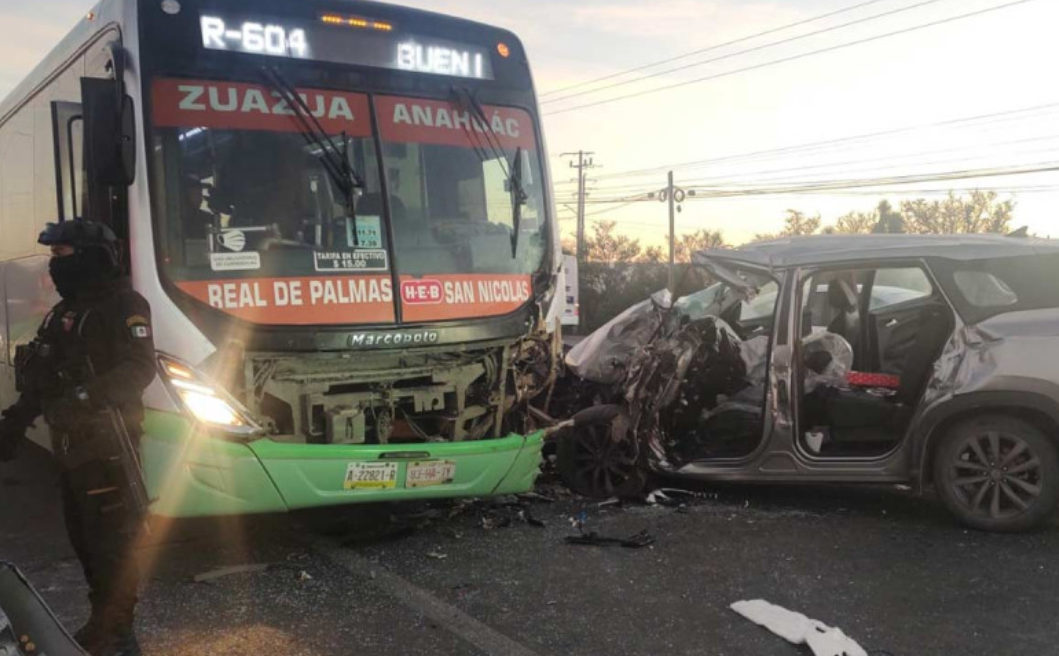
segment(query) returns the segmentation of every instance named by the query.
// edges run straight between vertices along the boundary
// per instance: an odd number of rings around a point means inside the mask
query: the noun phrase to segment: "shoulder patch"
[[[151,329],[149,320],[143,315],[137,314],[131,316],[126,319],[126,325],[129,330],[132,337],[139,339],[148,339],[151,335]]]

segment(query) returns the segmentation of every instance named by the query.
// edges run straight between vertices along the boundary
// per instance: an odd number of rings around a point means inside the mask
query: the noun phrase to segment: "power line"
[[[766,194],[771,195],[779,192],[817,190],[835,190],[890,186],[927,182],[937,182],[953,180],[986,178],[1059,171],[1059,161],[1050,161],[1028,165],[1003,168],[973,169],[921,175],[894,176],[887,178],[861,179],[827,181],[773,188],[750,188],[727,190],[711,190],[707,189],[697,190],[696,198],[721,198],[729,196],[761,195]]]
[[[637,200],[632,200],[619,205],[618,206],[600,210],[586,214],[586,218],[590,218],[596,216],[623,209],[632,205],[638,202]]]
[[[742,172],[720,177],[696,178],[686,180],[685,184],[718,190],[726,188],[739,188],[749,185],[760,186],[764,183],[781,184],[807,184],[818,182],[818,177],[832,174],[829,170],[838,167],[845,173],[873,173],[897,168],[920,167],[934,167],[944,164],[997,157],[1003,155],[1009,157],[1040,154],[1052,154],[1059,150],[1057,146],[1019,150],[1002,153],[970,153],[958,156],[915,162],[900,162],[905,160],[936,156],[945,153],[955,153],[982,148],[994,148],[1059,140],[1059,134],[983,144],[910,153],[897,153],[883,157],[829,162],[813,165]],[[599,189],[603,194],[593,199],[597,201],[601,198],[620,201],[631,200],[654,191],[656,186],[648,182],[632,185],[624,185]],[[813,170],[819,171],[792,178],[788,175],[778,175],[762,178],[761,176],[769,174],[801,174]],[[859,164],[870,164],[871,166],[853,169],[848,167]],[[1017,161],[1004,166],[1020,166]],[[927,171],[917,175],[929,175]],[[559,198],[565,198],[565,191]]]
[[[688,180],[684,183],[695,188],[697,194],[738,190],[764,188],[779,186],[811,185],[834,182],[827,179],[780,176],[768,178],[755,178],[751,173],[727,178]],[[645,200],[649,190],[638,193],[628,193],[617,196],[599,196],[588,202],[592,204]],[[887,169],[906,168],[908,164],[895,164],[888,166],[875,166],[859,169],[846,169],[846,173],[873,173]],[[960,162],[987,157],[984,155],[976,157],[955,157],[921,163],[920,166],[937,166],[942,164]],[[1054,148],[1033,149],[1011,154],[1027,155],[1032,154],[1055,154],[1058,149]],[[1003,170],[1028,166],[1037,166],[1037,163],[1023,164],[1017,162],[1001,166],[993,166],[986,170]],[[937,173],[926,171],[910,175],[918,177],[935,175]],[[880,180],[892,179],[887,177],[873,177],[865,179]],[[814,175],[825,175],[823,172]]]
[[[940,121],[935,123],[923,124],[820,141],[749,152],[715,158],[660,165],[654,167],[606,174],[597,176],[600,180],[649,175],[670,169],[683,169],[702,166],[712,166],[716,164],[755,159],[765,156],[803,154],[838,145],[847,146],[856,142],[873,140],[926,129],[939,128],[978,122],[991,123],[995,121],[1026,120],[1021,115],[1048,109],[1045,115],[1059,109],[1059,101],[1034,106]]]
[[[1028,193],[1054,193],[1059,190],[1059,186],[1022,187],[1015,186],[1011,187],[968,187],[962,188],[915,190],[885,190],[853,192],[801,192],[777,193],[772,195],[799,197],[818,195],[851,195],[880,197],[885,196],[903,196],[916,195],[921,197],[935,195],[947,195],[951,192],[968,193],[976,191],[1019,194]],[[655,229],[665,229],[664,223],[658,222],[652,222],[618,219],[617,223],[621,226],[634,226]],[[757,198],[745,197],[733,197],[716,200],[728,203],[735,202],[757,202]],[[624,209],[627,205],[623,205],[609,210],[601,210],[588,216],[607,213],[612,210]],[[682,234],[708,228],[699,227],[685,230]],[[711,200],[707,198],[696,198],[696,200]]]
[[[741,173],[730,176],[693,179],[687,182],[713,186],[729,186],[745,182],[811,182],[813,176],[829,175],[828,169],[864,164],[876,164],[870,167],[853,169],[843,168],[845,173],[870,173],[908,167],[927,167],[968,160],[998,157],[999,153],[967,154],[957,157],[951,157],[921,162],[908,162],[882,165],[878,163],[897,160],[938,155],[947,152],[952,153],[972,149],[972,148],[945,149],[876,159],[852,160],[792,168],[784,168],[753,172]],[[1009,157],[1013,155],[1028,155],[1046,153],[1054,153],[1059,150],[1056,146],[1005,153]],[[1037,137],[1006,142],[1008,145],[1035,142],[1059,140],[1059,134],[1046,137]],[[820,172],[808,174],[809,180],[804,176],[799,176],[793,179],[785,176],[760,178],[759,176],[776,173],[800,173],[813,170]]]
[[[815,191],[829,191],[848,190],[971,179],[979,179],[1059,171],[1059,161],[1048,161],[1017,166],[970,169],[934,173],[877,178],[843,179],[772,187],[764,186],[720,190],[703,188],[696,189],[694,197],[690,197],[688,201],[759,195],[782,195]],[[635,198],[611,199],[597,199],[589,202],[595,204],[631,203],[650,200],[646,194]],[[876,193],[899,193],[899,191],[887,192]]]
[[[650,68],[740,43],[764,36],[821,20],[864,7],[889,0],[871,0],[834,11],[736,39],[704,48],[666,59],[628,69],[541,93],[541,98],[584,86],[586,86]]]
[[[858,19],[837,25],[753,47],[701,61],[683,65],[628,80],[617,82],[603,86],[541,101],[541,105],[545,104],[562,102],[570,99],[640,82],[688,69],[783,45],[843,29],[860,24],[866,23],[948,0],[924,0],[916,4],[891,10],[871,16]]]
[[[757,153],[690,162],[676,165],[679,170],[709,169],[724,164],[730,169],[734,165],[753,162],[783,161],[795,157],[822,157],[831,150],[836,154],[851,152],[861,152],[873,140],[856,138],[848,138],[848,143],[839,143],[826,147],[809,147],[793,146]],[[1002,125],[969,125],[952,135],[966,141],[997,129],[1010,127]],[[653,177],[659,171],[643,170],[615,175],[614,181],[622,177]],[[624,184],[614,184],[610,182],[602,189],[631,189],[644,187],[644,182],[632,182]],[[879,132],[879,137],[892,136],[905,132],[912,132],[921,128],[915,127]],[[1008,122],[1021,119],[1017,117],[1002,119]],[[988,145],[1002,145],[999,141]],[[1027,118],[1047,118],[1043,116]],[[1053,115],[1056,110],[1049,110]],[[937,152],[948,152],[944,149]],[[845,140],[832,140],[836,142]]]
[[[811,57],[926,29],[1028,3],[1035,0],[1015,0],[1015,1],[959,15],[848,42],[737,69],[690,80],[636,92],[612,98],[561,109],[546,113],[545,117],[603,105],[705,82]]]

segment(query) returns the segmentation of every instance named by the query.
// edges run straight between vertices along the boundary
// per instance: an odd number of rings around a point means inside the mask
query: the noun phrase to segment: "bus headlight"
[[[169,356],[159,355],[159,364],[165,382],[190,415],[200,424],[240,435],[252,435],[261,433],[261,428],[252,418],[247,410],[219,386],[213,383],[203,374],[191,367]]]

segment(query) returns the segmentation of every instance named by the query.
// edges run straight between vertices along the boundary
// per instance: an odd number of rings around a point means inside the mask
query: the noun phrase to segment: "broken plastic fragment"
[[[546,523],[532,515],[529,511],[524,509],[517,512],[519,520],[531,526],[539,528],[544,528]]]
[[[567,536],[564,541],[568,544],[591,546],[620,546],[628,548],[640,548],[648,546],[654,543],[654,538],[646,531],[642,531],[627,538],[616,538],[606,537],[594,532],[584,533],[574,536]]]
[[[269,564],[249,564],[224,567],[195,575],[193,579],[195,583],[211,582],[229,576],[241,574],[264,572],[274,565]]]
[[[866,651],[840,630],[809,618],[804,615],[759,599],[748,601],[739,601],[731,604],[730,609],[795,645],[805,644],[809,646],[815,656],[868,656]]]

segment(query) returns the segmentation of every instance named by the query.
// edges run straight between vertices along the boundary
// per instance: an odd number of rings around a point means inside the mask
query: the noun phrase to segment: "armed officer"
[[[149,304],[133,289],[123,271],[118,240],[107,226],[84,219],[48,224],[37,241],[51,248],[50,274],[61,299],[44,320],[32,345],[20,348],[16,376],[21,396],[0,418],[0,460],[11,460],[33,422],[42,414],[50,430],[52,449],[61,470],[60,483],[68,536],[81,563],[90,591],[91,617],[74,638],[93,656],[134,656],[140,654],[133,627],[140,578],[132,550],[145,517],[146,505],[137,452],[143,414],[142,393],[155,376],[156,369]]]

